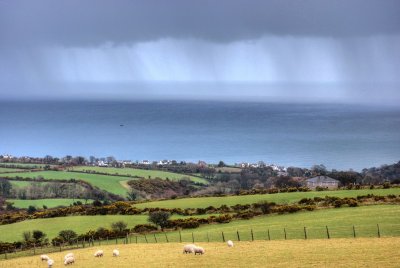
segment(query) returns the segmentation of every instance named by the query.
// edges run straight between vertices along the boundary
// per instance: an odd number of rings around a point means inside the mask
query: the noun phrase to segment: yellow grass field
[[[358,238],[356,239],[293,240],[243,242],[236,242],[233,248],[228,248],[225,243],[199,243],[198,245],[204,247],[206,251],[205,255],[182,254],[183,244],[178,243],[117,245],[121,256],[113,259],[112,252],[115,246],[94,247],[69,251],[75,254],[76,262],[71,267],[99,268],[104,267],[227,267],[350,267],[400,267],[400,238]],[[47,267],[47,263],[41,262],[38,256],[26,257],[0,261],[0,267],[8,268],[17,267]],[[48,255],[56,261],[54,267],[63,267],[63,257],[67,252],[62,252]],[[99,249],[103,249],[106,255],[102,258],[94,258],[93,253]]]

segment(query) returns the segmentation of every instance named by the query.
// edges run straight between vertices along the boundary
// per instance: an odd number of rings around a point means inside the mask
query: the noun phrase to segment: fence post
[[[355,227],[353,224],[353,237],[356,238],[356,234]]]
[[[270,235],[270,230],[268,228],[268,240],[271,240]]]
[[[135,239],[137,245],[138,242],[137,235],[135,235]]]
[[[306,227],[304,227],[304,239],[307,239],[307,234]]]
[[[153,235],[156,243],[158,243],[155,233]]]
[[[85,237],[82,241],[83,248],[85,248]]]
[[[251,236],[253,242],[254,240],[253,230],[251,228]]]
[[[222,232],[222,238],[223,242],[225,242],[225,238],[223,230]]]
[[[8,259],[7,256],[7,252],[5,252],[5,259],[7,260]]]
[[[194,245],[194,233],[192,231],[192,242]]]
[[[106,239],[107,239],[107,246],[108,244],[108,238],[109,240],[108,235]]]
[[[167,238],[167,233],[163,233],[165,234],[166,242],[169,243],[168,236]]]
[[[209,237],[209,233],[207,231],[207,241],[210,242]]]
[[[148,243],[147,237],[145,233],[144,235],[146,243]]]
[[[181,231],[179,229],[179,234],[180,242],[182,242],[182,240]]]
[[[237,240],[240,241],[240,235],[238,229],[237,232]]]
[[[59,250],[61,253],[61,242],[59,245]]]
[[[118,243],[118,238],[116,236],[116,246]]]
[[[330,239],[330,235],[329,230],[327,225],[326,228],[327,238]]]
[[[381,237],[379,224],[377,224],[378,238],[380,238]]]
[[[34,242],[33,252],[35,256],[36,254],[36,247]]]
[[[287,238],[286,229],[284,227],[284,237],[286,241]]]

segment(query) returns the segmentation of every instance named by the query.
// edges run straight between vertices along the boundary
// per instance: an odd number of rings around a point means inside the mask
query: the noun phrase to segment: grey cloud
[[[0,0],[0,45],[29,45],[37,43],[47,43],[69,46],[92,46],[107,42],[137,42],[167,38],[196,38],[219,42],[258,38],[264,35],[296,35],[345,37],[384,34],[398,34],[400,30],[400,0],[305,0],[301,1],[275,0],[205,0],[201,1],[173,0],[166,1],[162,0],[131,1],[125,0],[114,1],[94,0],[68,0],[63,1],[43,0]]]

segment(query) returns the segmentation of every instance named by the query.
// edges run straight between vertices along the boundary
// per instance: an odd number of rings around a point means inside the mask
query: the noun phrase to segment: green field
[[[3,167],[15,166],[19,167],[30,168],[42,168],[47,165],[43,164],[39,164],[29,163],[14,163],[2,162],[4,163],[0,163],[0,166]],[[56,166],[54,165],[49,165],[52,166]]]
[[[82,199],[39,199],[31,200],[11,199],[7,199],[8,202],[12,202],[14,203],[14,207],[21,208],[28,208],[29,206],[33,206],[37,208],[42,208],[45,204],[48,208],[52,208],[60,206],[68,206],[73,203],[77,201],[79,201],[85,204],[86,200]],[[88,204],[92,202],[92,200],[88,200]]]
[[[95,216],[75,216],[61,217],[42,219],[28,220],[16,223],[5,225],[0,225],[0,235],[1,233],[0,241],[9,241],[7,242],[17,241],[22,239],[22,234],[24,231],[41,230],[45,232],[50,239],[56,237],[61,230],[70,229],[75,231],[76,233],[81,234],[90,230],[95,230],[100,227],[111,228],[111,223],[118,221],[123,221],[127,223],[129,228],[133,228],[135,225],[147,223],[148,215],[97,215]],[[174,214],[173,219],[181,218],[185,218],[185,217]],[[207,217],[211,215],[202,215],[201,217]]]
[[[188,178],[193,181],[205,184],[209,184],[205,179],[192,176],[188,175],[169,172],[165,171],[153,170],[149,170],[129,168],[118,168],[106,167],[84,166],[80,166],[78,167],[73,167],[69,169],[79,171],[92,171],[110,174],[115,175],[126,175],[142,177],[147,178],[159,178],[164,179],[168,178],[171,180],[179,180],[183,178]]]
[[[9,180],[12,186],[12,188],[18,188],[30,186],[33,182],[34,183],[36,182],[24,181],[19,181]]]
[[[21,171],[21,169],[11,168],[0,167],[0,173],[15,172]]]
[[[71,172],[59,171],[41,171],[37,172],[11,173],[4,174],[3,177],[15,177],[17,176],[25,178],[33,178],[42,177],[46,179],[59,180],[79,179],[88,182],[94,186],[112,193],[124,196],[126,195],[127,189],[120,183],[124,181],[129,180],[129,178],[123,177],[102,175]]]
[[[373,195],[387,195],[391,194],[400,195],[400,188],[391,188],[389,189],[378,189],[348,190],[326,191],[299,192],[289,193],[268,194],[250,195],[229,196],[223,197],[210,197],[188,198],[169,200],[148,202],[135,204],[136,207],[141,208],[149,207],[172,208],[204,208],[210,206],[218,207],[224,204],[230,206],[238,204],[249,204],[256,203],[260,201],[267,201],[281,204],[284,203],[291,203],[296,202],[303,198],[323,197],[327,196],[348,197],[356,197],[359,195],[375,194]]]

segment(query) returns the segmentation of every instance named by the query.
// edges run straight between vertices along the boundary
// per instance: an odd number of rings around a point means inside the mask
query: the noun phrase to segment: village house
[[[334,189],[338,188],[339,182],[339,181],[334,179],[327,176],[316,176],[318,177],[311,178],[306,180],[306,186],[311,189],[315,189],[317,187],[321,187],[325,188]]]

